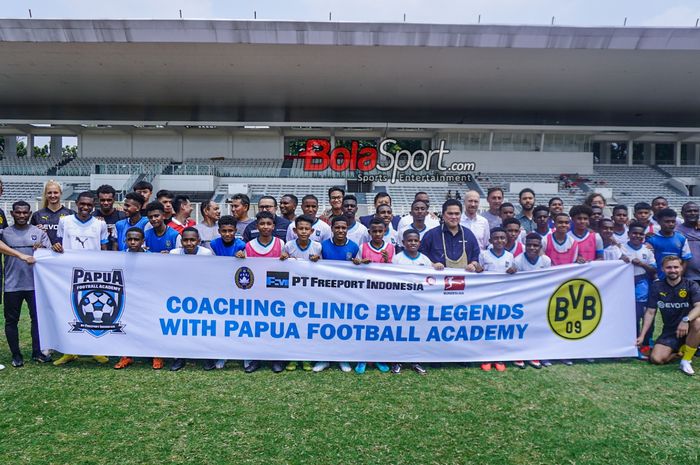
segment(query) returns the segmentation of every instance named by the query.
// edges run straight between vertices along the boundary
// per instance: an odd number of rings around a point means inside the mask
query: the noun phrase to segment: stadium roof
[[[85,121],[224,121],[405,122],[409,123],[590,125],[698,127],[700,119],[700,28],[593,28],[525,26],[340,23],[261,21],[164,20],[32,20],[0,19],[0,120]]]

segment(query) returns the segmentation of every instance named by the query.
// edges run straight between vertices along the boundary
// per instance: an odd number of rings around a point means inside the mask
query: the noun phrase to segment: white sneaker
[[[339,364],[341,371],[346,372],[351,372],[352,370],[352,368],[349,362],[340,362]]]
[[[692,367],[691,361],[685,360],[681,360],[679,369],[685,374],[689,376],[691,376],[695,375],[695,372]]]
[[[219,369],[223,369],[225,366],[226,360],[222,359],[215,361],[215,368],[221,370]]]
[[[1,364],[0,365],[0,370],[6,369],[5,368],[5,366]]]
[[[321,372],[328,368],[330,365],[330,363],[328,362],[317,362],[313,367],[312,371],[315,372]]]

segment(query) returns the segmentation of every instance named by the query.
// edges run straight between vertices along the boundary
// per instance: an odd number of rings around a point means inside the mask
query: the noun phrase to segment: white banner
[[[359,265],[335,261],[308,261],[104,252],[68,252],[61,254],[38,250],[34,271],[42,346],[66,353],[223,359],[358,361],[480,361],[616,357],[635,356],[635,310],[632,266],[618,261],[566,266],[511,275],[490,273],[474,274],[452,269],[439,272],[426,268],[385,265]]]

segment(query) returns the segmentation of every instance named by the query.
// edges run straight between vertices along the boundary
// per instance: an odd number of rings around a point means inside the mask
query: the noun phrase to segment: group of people
[[[24,366],[17,329],[22,303],[26,302],[30,313],[32,333],[32,360],[43,363],[53,361],[51,353],[42,349],[38,332],[32,271],[33,251],[42,246],[60,253],[66,250],[108,250],[129,253],[157,253],[286,259],[351,261],[355,263],[392,263],[402,265],[460,269],[477,274],[484,271],[508,274],[600,260],[622,260],[634,266],[639,357],[660,365],[679,357],[682,372],[693,375],[692,358],[700,342],[700,207],[691,201],[682,206],[680,219],[662,196],[633,206],[616,205],[610,210],[601,194],[591,194],[582,205],[573,205],[566,213],[562,199],[552,196],[545,205],[537,205],[535,191],[525,188],[518,194],[518,206],[505,201],[503,188],[489,188],[487,195],[488,208],[480,214],[481,198],[477,191],[466,191],[463,202],[451,197],[442,204],[440,217],[430,213],[430,197],[424,192],[417,192],[407,216],[394,215],[390,194],[378,193],[374,199],[374,213],[359,218],[357,198],[338,186],[328,189],[329,209],[319,213],[319,198],[309,194],[300,199],[290,194],[276,199],[265,195],[258,200],[256,216],[250,216],[251,200],[246,194],[234,194],[228,201],[230,213],[222,216],[219,205],[211,201],[201,203],[201,221],[196,224],[191,218],[193,207],[188,197],[163,190],[154,193],[150,182],[138,182],[119,208],[115,207],[115,189],[108,185],[78,195],[75,212],[61,205],[61,185],[50,180],[44,188],[42,208],[32,214],[30,205],[22,200],[11,205],[14,224],[10,228],[0,210],[0,252],[6,255],[4,271],[5,281],[4,302],[5,330],[14,368]],[[329,367],[329,362],[302,361],[301,369],[319,372]],[[518,368],[550,366],[553,360],[513,361]],[[300,363],[276,361],[270,364],[274,372],[297,369]],[[499,361],[480,364],[483,371],[506,371],[506,363]],[[652,341],[656,312],[661,312],[664,325],[660,336]],[[400,363],[375,363],[380,371],[402,372]],[[251,373],[261,368],[261,361],[244,360],[244,372]],[[52,363],[63,366],[79,357],[74,354],[63,354]],[[225,360],[204,360],[204,369],[224,368]],[[132,356],[121,357],[113,368],[123,369],[135,362]],[[175,359],[169,368],[176,372],[187,364],[185,359]],[[418,374],[426,374],[426,368],[417,362],[410,365]],[[153,358],[153,369],[163,369],[164,359]],[[368,364],[359,362],[353,370],[363,374]],[[353,371],[349,362],[339,363],[342,371]],[[99,363],[109,363],[107,356],[93,356]]]

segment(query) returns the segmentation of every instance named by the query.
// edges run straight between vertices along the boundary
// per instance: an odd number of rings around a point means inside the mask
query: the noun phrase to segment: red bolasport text
[[[445,148],[445,141],[441,140],[438,148],[431,150],[400,150],[394,154],[387,149],[398,142],[394,139],[384,139],[379,145],[379,149],[372,147],[360,147],[358,141],[352,141],[350,148],[338,147],[331,150],[329,141],[322,139],[308,139],[305,150],[298,155],[304,159],[304,171],[323,171],[329,169],[336,171],[359,171],[358,180],[362,182],[457,182],[465,182],[472,181],[472,175],[464,172],[474,172],[476,167],[474,162],[455,162],[446,167],[443,157],[451,152]],[[374,170],[380,172],[370,174]]]

